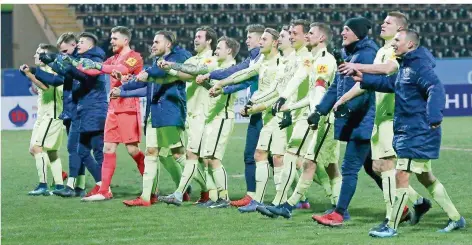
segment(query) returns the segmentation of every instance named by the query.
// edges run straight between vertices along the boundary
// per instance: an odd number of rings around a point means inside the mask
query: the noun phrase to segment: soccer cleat
[[[141,198],[142,197],[137,197],[136,199],[130,200],[124,200],[123,203],[124,204],[129,207],[138,206],[142,206],[146,207],[151,206],[151,201],[146,201]]]
[[[411,217],[410,221],[411,225],[416,225],[420,220],[425,213],[428,212],[432,205],[431,206],[431,201],[425,198],[423,198],[423,202],[420,204],[415,204],[413,207],[412,217]]]
[[[247,205],[251,202],[252,198],[248,195],[245,195],[243,198],[235,201],[231,201],[231,206],[238,207],[242,207]]]
[[[385,219],[382,223],[376,226],[374,226],[374,227],[370,229],[370,231],[379,230],[383,227],[388,225],[389,221],[389,219]]]
[[[64,171],[62,171],[62,180],[64,181],[68,178],[68,174]]]
[[[268,208],[270,206],[261,205],[256,207],[256,211],[265,216],[272,218],[276,218],[279,216],[276,214],[271,212]]]
[[[219,198],[217,201],[207,208],[213,208],[211,209],[218,208],[226,208],[230,206],[230,201],[228,200],[224,200],[226,199]]]
[[[406,222],[411,220],[412,214],[407,206],[405,206],[405,207],[402,214],[401,218],[400,223]]]
[[[282,205],[280,206],[266,206],[265,208],[270,212],[273,214],[284,217],[284,218],[289,219],[291,218],[291,211]]]
[[[154,204],[158,202],[159,201],[158,198],[158,194],[151,194],[150,201],[151,204]]]
[[[206,201],[208,202],[200,203],[196,204],[197,207],[200,207],[207,208],[213,205],[215,202],[211,200]]]
[[[51,194],[47,187],[41,187],[39,186],[32,191],[28,192],[28,195],[33,196],[50,196]]]
[[[99,185],[95,185],[93,189],[84,196],[87,197],[88,197],[98,194],[98,192],[100,188],[100,187]]]
[[[349,213],[348,210],[345,210],[343,217],[343,221],[347,221],[351,219],[349,218],[351,218]],[[323,213],[325,214],[329,214],[333,212],[335,208],[334,206],[332,209],[328,209],[328,210]]]
[[[94,195],[87,197],[82,198],[81,201],[87,202],[100,201],[110,200],[114,197],[113,196],[110,190],[106,193],[98,193]]]
[[[317,215],[313,215],[312,218],[313,220],[318,222],[320,224],[327,226],[335,227],[340,226],[343,224],[343,216],[335,211],[331,212],[332,213],[321,215],[323,216]]]
[[[396,230],[392,229],[387,225],[382,227],[381,227],[378,229],[369,231],[369,236],[373,237],[384,238],[388,238],[392,237],[397,236],[397,234]]]
[[[86,193],[85,189],[82,189],[78,187],[77,187],[74,189],[75,193],[75,197],[85,197]]]
[[[462,229],[466,227],[466,222],[464,218],[465,217],[461,217],[458,221],[452,221],[450,218],[446,227],[440,230],[437,231],[441,233],[446,233],[450,232],[454,230]]]
[[[190,201],[191,200],[189,195],[186,191],[183,195],[183,201],[186,202]]]
[[[196,205],[208,202],[210,200],[209,196],[209,192],[208,191],[206,192],[201,192],[200,197],[201,198],[197,200],[194,204]]]
[[[311,207],[309,202],[307,198],[305,201],[301,201],[297,203],[296,208],[297,209],[310,209]]]
[[[159,195],[158,200],[167,204],[172,204],[177,206],[181,206],[182,204],[182,200],[177,198],[175,194],[170,194],[172,195],[164,196],[160,196]]]
[[[242,213],[244,213],[255,212],[257,207],[264,204],[262,204],[254,200],[251,200],[249,204],[245,206],[241,207],[238,208],[238,211]]]
[[[76,195],[76,194],[75,190],[68,186],[67,186],[64,188],[52,191],[53,194],[58,196],[65,197],[75,197]]]

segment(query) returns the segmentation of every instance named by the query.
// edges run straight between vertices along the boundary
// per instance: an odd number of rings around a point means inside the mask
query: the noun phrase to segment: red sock
[[[116,153],[104,153],[104,158],[102,166],[102,176],[101,174],[102,179],[102,183],[99,192],[102,193],[107,193],[109,189],[114,172],[116,168]]]
[[[139,151],[136,155],[132,156],[136,163],[139,171],[142,176],[143,176],[145,167],[144,162],[145,155],[141,152],[143,151]]]

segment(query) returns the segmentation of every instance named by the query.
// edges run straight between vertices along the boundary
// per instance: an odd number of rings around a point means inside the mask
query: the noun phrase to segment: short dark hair
[[[131,30],[128,28],[124,26],[116,26],[111,29],[111,33],[115,33],[117,32],[128,37],[128,38],[130,41],[132,37],[131,33]]]
[[[211,40],[210,46],[211,44],[211,49],[214,51],[216,49],[217,43],[217,34],[215,30],[208,26],[203,26],[196,29],[197,33],[199,31],[206,31],[205,38],[206,41]]]
[[[303,27],[303,32],[306,33],[308,32],[310,28],[310,24],[309,21],[302,19],[295,19],[297,20],[293,20],[290,22],[290,26],[295,26],[293,27],[300,25]]]
[[[65,43],[69,43],[73,41],[77,43],[77,39],[76,35],[72,32],[67,32],[62,34],[61,34],[58,39],[56,45],[58,48],[61,44]]]
[[[420,36],[418,32],[414,30],[410,29],[406,29],[398,31],[401,32],[405,32],[406,36],[407,39],[415,43],[415,48],[417,48],[420,44]]]
[[[402,29],[407,29],[409,25],[409,21],[406,15],[398,11],[392,11],[387,14],[387,16],[391,16],[396,18],[397,20],[397,24],[402,27],[404,28]]]
[[[92,40],[93,44],[96,45],[98,44],[98,40],[97,36],[89,32],[84,32],[80,34],[78,38],[80,39],[81,38],[87,38],[91,40]]]
[[[57,53],[60,51],[55,46],[50,44],[40,43],[38,46],[38,48],[45,50],[46,50],[46,53]]]
[[[262,35],[265,29],[265,27],[263,25],[259,24],[251,24],[246,27],[246,32],[251,33],[257,33],[261,35]]]
[[[319,22],[315,22],[311,24],[310,23],[310,28],[314,27],[318,27],[319,30],[325,34],[326,38],[325,42],[327,45],[331,42],[333,34],[331,29],[329,25],[325,23]]]
[[[168,41],[173,45],[176,41],[176,35],[171,31],[164,30],[160,30],[155,33],[155,36],[160,35],[161,35]]]
[[[267,28],[263,31],[266,32],[272,35],[273,39],[276,40],[278,39],[280,35],[278,31],[272,28]]]
[[[236,57],[239,52],[240,48],[240,43],[233,38],[227,37],[228,36],[224,36],[218,39],[218,44],[220,41],[224,41],[228,47],[229,48],[232,50],[232,56],[235,57]]]

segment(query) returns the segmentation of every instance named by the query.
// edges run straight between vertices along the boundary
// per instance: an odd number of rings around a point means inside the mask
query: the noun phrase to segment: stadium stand
[[[191,51],[195,29],[201,25],[209,25],[214,27],[220,35],[227,35],[240,40],[242,49],[239,58],[245,57],[248,53],[245,44],[245,25],[252,23],[262,23],[268,27],[279,28],[293,19],[303,18],[312,22],[319,21],[330,23],[335,33],[340,33],[345,19],[361,15],[370,19],[377,24],[372,30],[379,44],[381,39],[377,37],[384,18],[389,11],[400,11],[406,13],[412,23],[411,28],[421,32],[421,44],[430,49],[437,58],[450,57],[463,57],[472,56],[472,37],[468,32],[472,27],[472,5],[437,5],[432,4],[416,5],[388,4],[371,5],[365,4],[255,4],[177,4],[173,5],[161,4],[76,4],[69,6],[76,11],[76,16],[83,21],[85,30],[96,34],[107,49],[109,30],[115,25],[123,25],[132,28],[134,37],[131,45],[146,57],[149,53],[150,45],[156,31],[162,29],[174,31],[178,38],[179,45]],[[339,34],[334,40],[334,46],[340,46],[341,40]]]

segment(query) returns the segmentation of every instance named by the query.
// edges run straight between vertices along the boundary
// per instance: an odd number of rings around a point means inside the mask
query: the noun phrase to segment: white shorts
[[[43,147],[46,151],[51,150],[59,150],[62,144],[62,140],[64,136],[64,128],[63,121],[59,119],[47,118],[40,118],[36,120],[34,125],[30,143],[30,148],[34,145]]]
[[[331,163],[338,163],[339,159],[340,143],[339,141],[334,139],[334,125],[326,121],[322,121],[319,125],[318,130],[314,132],[312,139],[307,149],[307,153],[304,158],[314,161],[320,166],[327,167]]]
[[[373,124],[374,126],[371,139],[372,157],[373,160],[379,160],[383,158],[392,157],[396,157],[396,154],[393,148],[393,120],[389,120],[380,123],[380,125]]]
[[[145,134],[146,140],[146,148],[157,148],[158,146],[157,133],[157,129],[152,127],[152,123],[150,122],[149,121],[146,125],[146,136]]]
[[[205,126],[200,154],[200,157],[205,158],[214,158],[222,160],[224,156],[226,147],[228,143],[233,130],[234,124],[234,119],[221,119],[217,118]]]
[[[278,123],[282,120],[278,117],[274,117],[270,120],[264,125],[260,133],[256,149],[265,151],[269,152],[270,151],[272,155],[284,155],[286,150],[287,142],[287,136],[286,129],[280,129]]]
[[[300,120],[295,123],[289,142],[288,140],[287,148],[287,152],[300,156],[305,156],[307,152],[308,145],[313,136],[313,130],[310,129],[307,120]]]
[[[401,158],[397,160],[396,169],[399,170],[403,170],[408,172],[412,172],[418,174],[420,174],[424,172],[431,172],[432,168],[431,164],[431,160],[427,159],[411,159]]]
[[[196,116],[188,116],[187,119],[186,124],[186,128],[188,139],[187,146],[187,150],[199,155],[205,127],[205,122],[206,118],[203,116],[198,115]]]

